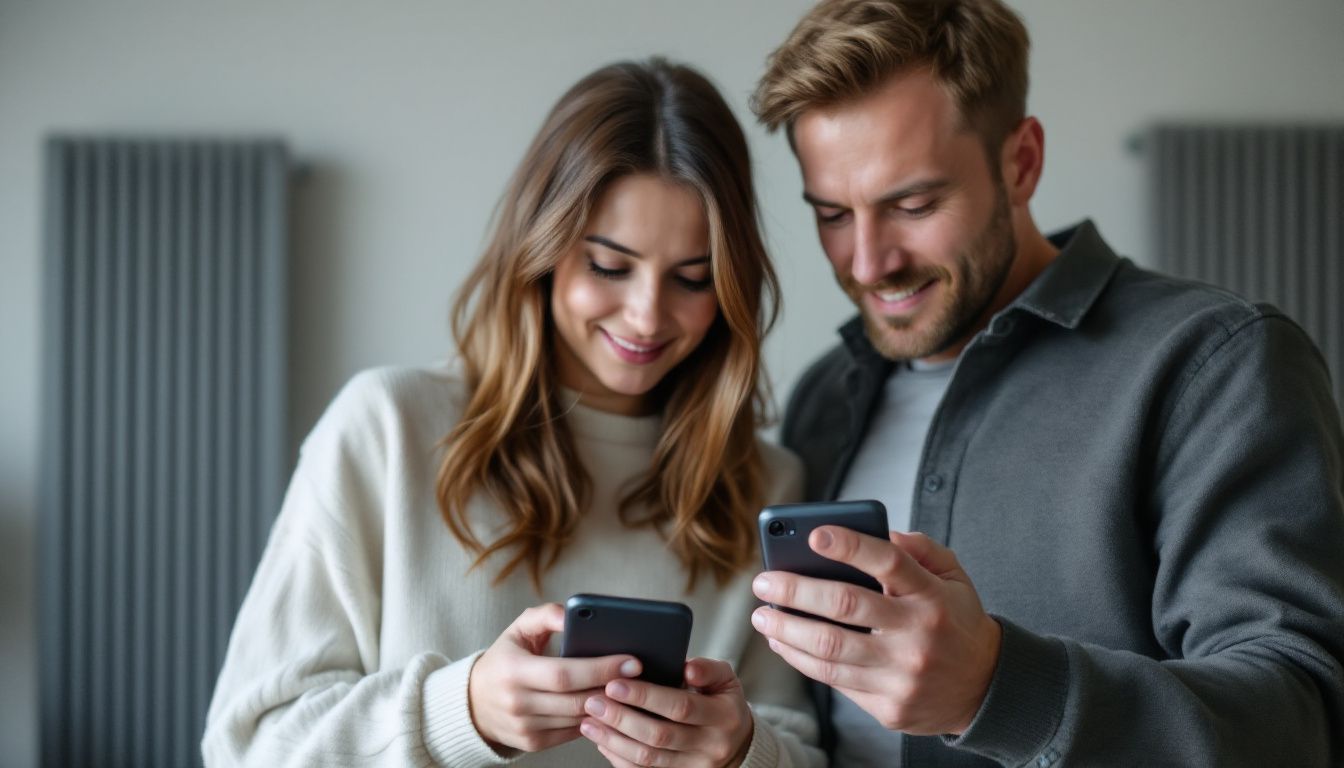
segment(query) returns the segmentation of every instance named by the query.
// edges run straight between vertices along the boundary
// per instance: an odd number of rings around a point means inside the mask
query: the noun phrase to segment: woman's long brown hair
[[[608,183],[626,174],[651,173],[694,190],[703,202],[709,225],[712,280],[720,311],[704,341],[657,386],[664,426],[651,465],[621,500],[620,515],[626,526],[656,526],[688,571],[688,587],[704,569],[721,582],[754,560],[754,518],[765,497],[762,459],[755,437],[768,401],[760,359],[760,345],[778,313],[778,284],[761,240],[746,139],[726,103],[708,80],[690,68],[657,59],[605,66],[576,83],[552,109],[517,170],[497,210],[492,240],[455,300],[452,325],[469,392],[462,419],[441,443],[444,453],[437,480],[437,498],[452,534],[476,555],[476,567],[498,552],[507,557],[495,578],[502,579],[525,562],[536,588],[574,534],[591,487],[559,404],[553,349],[558,342],[549,315],[551,276],[556,264],[580,239],[593,205]],[[506,517],[492,541],[481,542],[468,517],[468,501],[483,491]]]

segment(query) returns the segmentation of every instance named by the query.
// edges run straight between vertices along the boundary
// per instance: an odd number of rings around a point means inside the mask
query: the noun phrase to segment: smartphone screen
[[[678,688],[684,684],[684,667],[689,644],[693,618],[690,608],[683,603],[591,594],[575,594],[565,603],[565,627],[561,644],[561,656],[583,658],[630,653],[641,661],[643,671],[639,678],[659,685]]]
[[[774,505],[763,509],[758,518],[762,556],[765,569],[786,571],[807,577],[845,582],[881,592],[881,586],[874,578],[853,567],[821,556],[808,545],[808,537],[815,528],[825,525],[836,525],[884,540],[889,539],[887,515],[884,505],[875,499]],[[785,608],[780,608],[787,612],[827,620]],[[858,631],[868,631],[864,628],[832,622]]]

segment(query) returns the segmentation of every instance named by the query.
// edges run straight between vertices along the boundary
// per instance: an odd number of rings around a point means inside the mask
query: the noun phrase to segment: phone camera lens
[[[593,618],[593,610],[585,607],[578,610],[577,614],[578,618],[586,620]]]
[[[779,536],[783,534],[785,530],[785,523],[781,520],[771,520],[767,527],[768,533],[773,536]]]

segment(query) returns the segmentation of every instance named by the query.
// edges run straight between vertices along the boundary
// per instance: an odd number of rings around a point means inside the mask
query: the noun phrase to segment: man
[[[769,129],[784,127],[801,166],[804,198],[815,211],[821,246],[860,315],[840,330],[844,341],[805,372],[787,408],[782,438],[806,463],[811,499],[876,497],[888,504],[893,532],[890,543],[831,527],[812,535],[813,549],[876,576],[885,593],[773,571],[759,576],[755,591],[763,601],[875,630],[869,635],[762,606],[752,620],[785,661],[824,684],[837,765],[1344,765],[1344,512],[1340,424],[1323,362],[1302,331],[1279,312],[1215,289],[1150,273],[1113,254],[1089,222],[1047,239],[1027,209],[1044,165],[1043,129],[1025,110],[1028,40],[1020,20],[997,0],[841,0],[816,6],[772,58],[753,105]]]

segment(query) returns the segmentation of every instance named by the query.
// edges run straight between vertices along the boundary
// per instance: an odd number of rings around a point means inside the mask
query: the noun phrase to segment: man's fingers
[[[864,535],[840,526],[827,525],[816,528],[809,537],[809,544],[813,550],[827,558],[848,564],[872,576],[880,582],[888,593],[898,595],[914,594],[934,587],[939,583],[938,579],[909,554],[891,542]]]
[[[889,600],[872,590],[842,582],[800,576],[786,572],[762,572],[753,582],[753,592],[758,598],[772,604],[827,618],[849,625],[873,628],[889,624],[892,607]]]
[[[928,571],[942,578],[954,578],[964,573],[953,551],[939,544],[923,533],[908,533],[897,531],[890,531],[890,540],[913,558]]]
[[[752,625],[765,637],[805,651],[811,656],[828,661],[865,666],[871,663],[869,646],[871,636],[813,619],[793,616],[772,608],[764,606],[755,610],[751,617]]]
[[[864,681],[875,677],[871,669],[818,658],[801,650],[774,639],[770,639],[769,644],[772,650],[791,666],[805,676],[817,681],[833,687],[852,688],[862,689]]]
[[[619,678],[637,676],[642,668],[637,659],[627,654],[589,658],[561,658],[538,656],[527,656],[518,659],[515,665],[518,681],[531,690],[558,693],[580,692],[605,686],[608,682]]]

